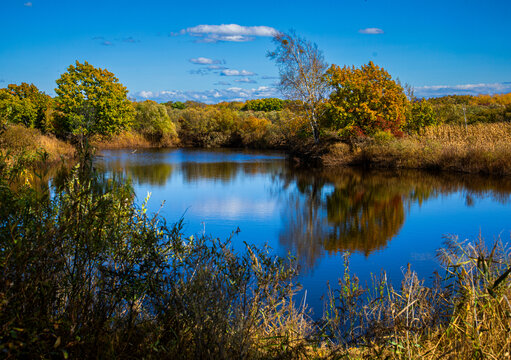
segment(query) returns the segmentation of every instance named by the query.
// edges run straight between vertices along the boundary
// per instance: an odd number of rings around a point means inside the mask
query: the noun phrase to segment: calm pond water
[[[244,248],[243,242],[260,245],[268,244],[277,255],[296,255],[301,268],[300,282],[307,291],[307,301],[318,316],[322,311],[322,296],[326,291],[327,282],[335,285],[343,270],[343,252],[352,252],[350,266],[363,283],[384,268],[395,284],[399,284],[404,270],[409,262],[419,276],[426,279],[439,267],[435,257],[436,250],[441,246],[445,235],[454,234],[474,241],[480,233],[489,241],[499,236],[505,241],[509,240],[511,228],[511,179],[499,179],[460,174],[435,174],[413,171],[365,171],[357,169],[327,170],[299,170],[289,165],[282,153],[221,150],[180,150],[104,151],[96,162],[97,166],[108,174],[121,173],[131,178],[140,204],[150,192],[149,210],[158,211],[171,224],[184,217],[184,234],[204,234],[226,239],[239,228],[239,232],[232,238],[233,246],[240,250]]]

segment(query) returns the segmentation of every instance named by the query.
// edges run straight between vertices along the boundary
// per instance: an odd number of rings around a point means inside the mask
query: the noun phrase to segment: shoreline
[[[296,139],[288,144],[276,146],[192,146],[175,138],[170,141],[152,141],[137,132],[125,132],[110,138],[92,138],[90,144],[97,150],[132,149],[217,149],[278,151],[285,153],[291,162],[298,166],[329,169],[348,167],[363,167],[373,169],[408,169],[457,173],[481,174],[493,176],[511,176],[511,123],[497,123],[493,124],[473,124],[466,127],[458,125],[440,125],[427,128],[419,135],[395,137],[385,133],[369,137],[343,139],[335,135],[325,134],[318,145],[309,139]],[[0,135],[0,149],[5,156],[25,154],[29,162],[40,165],[50,165],[73,159],[76,155],[73,146],[67,141],[63,141],[35,130],[16,125],[11,126]]]

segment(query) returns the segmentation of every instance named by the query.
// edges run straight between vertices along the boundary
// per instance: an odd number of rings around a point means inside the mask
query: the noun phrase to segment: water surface
[[[480,234],[490,241],[500,235],[507,242],[511,229],[511,206],[510,202],[511,180],[460,174],[436,174],[414,171],[366,171],[359,169],[325,170],[300,170],[289,165],[283,153],[222,150],[180,150],[104,151],[96,162],[97,166],[108,174],[121,173],[131,178],[140,204],[150,192],[149,209],[154,212],[158,211],[170,224],[184,218],[184,231],[185,235],[204,234],[222,238],[232,237],[233,247],[242,250],[245,242],[258,245],[269,244],[275,254],[296,256],[301,268],[300,282],[307,291],[307,301],[318,315],[322,310],[321,296],[325,293],[327,281],[335,285],[343,269],[343,253],[352,252],[350,266],[363,282],[383,269],[397,285],[408,262],[424,279],[430,277],[434,271],[439,269],[435,254],[446,235],[454,234],[473,240]]]

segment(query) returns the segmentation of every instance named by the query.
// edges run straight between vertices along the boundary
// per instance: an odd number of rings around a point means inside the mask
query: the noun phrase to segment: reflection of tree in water
[[[174,168],[172,164],[162,162],[145,164],[130,159],[126,159],[122,161],[110,161],[105,164],[101,163],[97,164],[99,171],[106,171],[116,175],[117,176],[124,176],[139,184],[146,184],[162,186],[166,184],[173,172]]]
[[[158,164],[142,165],[133,165],[126,168],[126,172],[128,176],[135,180],[140,184],[146,184],[157,185],[164,186],[168,180],[171,176],[173,172],[173,167],[171,164],[159,163]]]
[[[378,186],[371,188],[359,183],[355,183],[342,188],[336,188],[327,198],[326,203],[328,224],[330,228],[327,238],[322,240],[324,248],[329,251],[348,250],[352,252],[358,251],[362,252],[367,256],[375,250],[383,248],[387,243],[399,230],[404,222],[404,214],[403,195],[394,189]]]
[[[320,172],[302,171],[294,169],[282,175],[287,203],[282,216],[285,225],[280,235],[280,242],[290,249],[296,255],[303,266],[311,268],[319,257],[326,251],[331,252],[342,251],[359,252],[367,256],[377,250],[384,248],[390,239],[396,235],[404,224],[406,211],[412,203],[422,204],[428,198],[459,191],[473,202],[475,198],[491,197],[498,201],[508,201],[511,188],[511,181],[501,182],[496,179],[473,176],[435,175],[423,172],[401,171],[384,171],[372,172],[353,169],[345,169],[337,172],[327,171]],[[297,188],[294,192],[292,184]]]
[[[249,175],[264,174],[276,172],[283,167],[283,162],[271,161],[273,162],[248,162],[244,163],[236,162],[187,162],[180,165],[184,180],[187,182],[193,182],[203,180],[212,180],[224,182],[228,182],[232,181],[241,175],[245,176]]]

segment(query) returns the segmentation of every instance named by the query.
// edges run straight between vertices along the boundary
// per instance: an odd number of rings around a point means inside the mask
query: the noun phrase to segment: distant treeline
[[[226,102],[210,105],[193,101],[157,103],[150,100],[138,102],[130,100],[129,105],[133,110],[133,116],[121,129],[125,132],[138,133],[152,145],[161,146],[168,146],[219,147],[224,146],[266,148],[283,148],[294,142],[309,135],[308,125],[299,102],[274,98],[248,100],[244,102]],[[23,83],[19,85],[10,84],[7,88],[0,89],[0,118],[4,127],[8,124],[18,124],[37,129],[46,134],[52,134],[60,138],[68,138],[71,133],[67,131],[56,99],[41,92],[35,85]],[[465,124],[506,122],[511,120],[511,93],[499,95],[451,95],[442,97],[416,100],[412,103],[430,118],[429,122],[433,124]],[[412,133],[419,129],[404,125],[403,130],[407,133]],[[102,137],[111,138],[117,136],[115,132],[105,132]],[[328,118],[322,131],[329,132]]]
[[[464,124],[506,122],[511,119],[511,94],[468,96],[453,95],[429,99],[417,99],[410,88],[395,81],[387,71],[371,62],[358,68],[332,65],[321,78],[326,91],[323,98],[312,104],[298,100],[283,100],[276,98],[255,99],[242,102],[226,102],[210,105],[192,101],[157,103],[151,100],[135,101],[128,99],[128,91],[110,71],[76,61],[56,82],[56,96],[52,98],[32,84],[11,84],[0,90],[0,127],[5,130],[8,125],[21,125],[72,143],[80,148],[92,140],[100,146],[128,147],[135,146],[149,146],[170,147],[175,146],[214,147],[288,148],[304,143],[306,139],[314,138],[316,145],[321,134],[344,141],[355,138],[403,136],[422,133],[425,127],[443,124]]]

